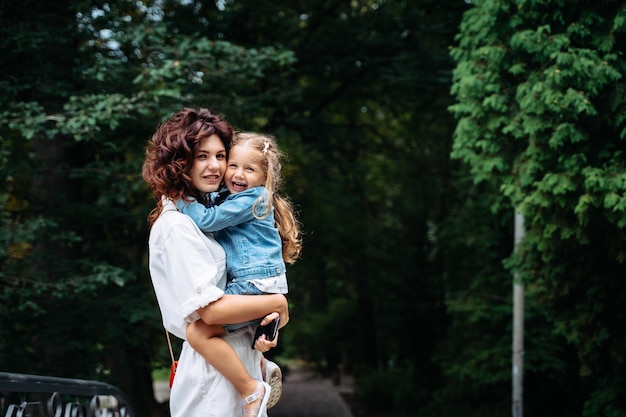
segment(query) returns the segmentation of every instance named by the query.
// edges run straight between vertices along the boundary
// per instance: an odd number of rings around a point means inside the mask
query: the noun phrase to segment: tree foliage
[[[521,254],[508,257],[505,265],[508,271],[518,271],[528,289],[525,361],[527,365],[526,400],[532,415],[622,415],[626,412],[623,358],[626,338],[623,315],[617,313],[626,295],[623,281],[625,241],[623,232],[625,211],[622,201],[626,197],[624,151],[624,80],[626,61],[623,56],[625,7],[622,2],[609,1],[595,2],[527,1],[505,2],[486,0],[477,2],[464,16],[452,55],[457,62],[452,90],[458,102],[450,108],[458,120],[451,156],[467,163],[475,184],[485,184],[492,192],[490,207],[494,214],[503,216],[517,208],[524,213],[526,233]],[[490,286],[489,279],[481,278],[480,287]]]
[[[2,104],[0,108],[2,154],[13,163],[2,164],[3,204],[2,300],[0,365],[2,370],[110,380],[127,392],[143,416],[158,408],[152,394],[150,371],[168,358],[158,313],[146,268],[147,214],[153,205],[141,178],[144,145],[161,118],[184,105],[213,105],[221,91],[204,83],[205,77],[216,81],[227,78],[231,81],[257,79],[267,70],[277,73],[293,61],[292,53],[272,47],[249,50],[225,41],[201,39],[193,43],[188,36],[170,34],[168,27],[176,33],[176,23],[154,14],[157,9],[147,4],[120,1],[99,6],[73,1],[50,3],[38,1],[25,4],[2,2]],[[222,93],[235,94],[225,84]],[[113,35],[102,28],[117,28]],[[135,32],[138,21],[144,30]]]
[[[480,0],[469,2],[355,0],[348,2],[270,0],[209,2],[173,0],[55,1],[31,0],[23,2],[0,0],[0,257],[0,369],[10,371],[107,380],[124,389],[144,416],[167,412],[153,400],[150,372],[170,360],[146,266],[147,215],[154,204],[140,176],[144,145],[159,122],[182,106],[208,106],[225,115],[237,129],[273,133],[289,157],[285,168],[286,192],[295,203],[305,231],[303,258],[289,270],[291,317],[274,356],[314,361],[320,371],[338,377],[342,368],[356,376],[359,399],[373,411],[382,403],[411,415],[501,416],[510,407],[511,276],[517,270],[527,286],[525,407],[533,416],[624,415],[623,322],[624,221],[624,6],[614,1],[585,2]],[[513,257],[513,208],[524,210],[527,232],[522,254]]]
[[[0,132],[3,156],[12,163],[2,164],[2,297],[0,365],[4,370],[109,380],[127,392],[143,416],[156,411],[148,372],[168,359],[145,262],[147,232],[145,218],[153,204],[139,176],[145,142],[160,120],[183,105],[215,107],[238,128],[274,133],[291,159],[286,169],[287,190],[298,207],[305,229],[304,258],[290,272],[292,322],[283,334],[280,352],[317,362],[322,370],[336,373],[340,365],[359,376],[366,398],[368,385],[385,379],[389,393],[422,389],[421,406],[428,402],[427,390],[438,382],[425,376],[437,374],[429,358],[441,329],[443,315],[435,232],[447,204],[447,154],[450,146],[451,118],[446,112],[451,61],[447,53],[463,3],[453,9],[427,0],[417,7],[391,2],[235,2],[125,1],[98,2],[33,0],[25,3],[2,1]],[[416,350],[411,333],[406,331],[406,320],[432,323],[422,327],[422,342]],[[405,395],[390,396],[397,407],[416,408]]]

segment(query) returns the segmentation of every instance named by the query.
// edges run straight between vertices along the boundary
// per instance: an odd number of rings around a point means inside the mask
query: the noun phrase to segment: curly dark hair
[[[156,206],[150,213],[148,217],[149,224],[152,225],[162,211],[162,196],[175,200],[187,196],[192,196],[200,200],[202,197],[193,185],[189,174],[194,163],[194,159],[197,147],[202,140],[215,134],[221,139],[228,153],[233,135],[233,128],[222,116],[207,108],[194,109],[190,108],[184,108],[174,114],[159,126],[146,147],[146,155],[142,171],[143,178],[147,183],[152,191],[156,200]]]

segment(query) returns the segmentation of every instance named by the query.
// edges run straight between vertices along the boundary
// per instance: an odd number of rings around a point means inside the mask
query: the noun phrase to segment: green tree
[[[484,296],[495,291],[505,296],[510,288],[501,284],[505,278],[502,272],[519,271],[527,291],[524,407],[531,416],[626,415],[624,370],[625,327],[619,306],[626,300],[626,287],[623,282],[626,168],[624,158],[625,107],[624,80],[626,62],[624,58],[626,9],[623,2],[501,1],[481,0],[465,13],[452,55],[457,63],[452,91],[458,102],[450,108],[457,119],[452,156],[466,163],[476,187],[491,194],[482,210],[507,222],[499,225],[500,233],[506,233],[512,250],[512,213],[516,207],[523,211],[527,232],[520,255],[503,256],[504,268],[498,268],[498,257],[490,257],[491,268],[473,276],[476,290],[470,296],[471,301],[481,306],[482,315],[454,315],[455,327],[478,324],[479,329],[498,318],[503,333],[493,333],[491,357],[502,363],[510,359],[510,330],[503,325],[510,320],[510,299],[490,301]],[[460,381],[478,374],[472,390],[462,390],[474,398],[467,411],[482,410],[471,415],[503,415],[507,402],[500,401],[497,409],[482,407],[494,396],[491,387],[506,380],[506,375],[491,363],[473,360],[465,365],[455,360],[449,378]],[[447,340],[450,347],[458,342]]]
[[[158,407],[153,397],[150,371],[167,360],[166,346],[145,262],[147,233],[145,217],[153,205],[140,176],[144,146],[159,120],[184,105],[212,105],[220,95],[238,95],[232,84],[242,80],[251,85],[269,70],[277,74],[294,60],[290,52],[273,48],[248,50],[225,41],[202,38],[200,18],[191,34],[176,34],[195,25],[169,19],[169,3],[159,7],[149,3],[111,2],[97,6],[78,1],[17,3],[1,2],[2,58],[0,125],[3,155],[13,163],[2,165],[3,207],[2,298],[0,368],[11,371],[109,380],[122,388],[130,397],[140,415],[153,414]],[[230,82],[221,89],[212,84],[226,79]]]
[[[319,362],[320,369],[336,374],[340,366],[356,374],[363,400],[385,398],[385,403],[414,412],[429,407],[431,392],[442,384],[442,377],[431,356],[446,333],[445,287],[467,277],[459,272],[476,253],[452,252],[443,244],[448,235],[463,240],[464,223],[445,222],[451,214],[460,217],[449,158],[454,120],[447,110],[453,62],[448,52],[466,3],[424,0],[417,2],[372,1],[328,2],[319,0],[234,2],[130,1],[93,2],[69,1],[56,5],[61,21],[37,14],[38,0],[23,6],[3,1],[1,69],[0,134],[8,161],[2,183],[13,184],[7,194],[6,250],[2,255],[3,308],[0,331],[13,334],[0,353],[1,367],[61,375],[109,379],[130,394],[143,413],[154,412],[148,371],[169,359],[145,263],[147,233],[145,219],[152,205],[139,176],[144,144],[160,119],[183,105],[216,107],[238,128],[274,133],[290,158],[286,171],[287,191],[299,208],[305,232],[304,257],[289,271],[292,323],[283,331],[279,353]],[[63,47],[54,74],[47,73],[48,61],[35,62],[40,47],[35,33],[47,42],[46,53]],[[40,102],[38,81],[53,74],[65,81],[49,91],[57,105]],[[50,138],[60,149],[33,154],[35,142],[47,145]],[[36,175],[44,156],[54,156],[43,178]],[[45,256],[53,256],[52,268],[29,268]],[[56,187],[42,190],[36,179],[55,180]],[[32,205],[45,191],[44,210]],[[13,361],[25,345],[33,353]],[[82,358],[75,362],[52,360],[69,356]]]
[[[444,259],[438,248],[438,227],[455,196],[449,187],[448,166],[453,120],[445,108],[452,103],[449,91],[453,63],[447,52],[465,4],[424,1],[411,3],[362,1],[352,2],[280,2],[258,1],[254,9],[239,1],[228,5],[219,28],[226,38],[251,47],[260,38],[271,44],[286,45],[298,58],[289,85],[294,86],[278,99],[264,103],[271,111],[263,130],[276,132],[288,145],[289,155],[301,173],[288,180],[289,192],[299,206],[306,234],[303,258],[289,273],[293,321],[284,331],[281,339],[290,354],[303,356],[320,364],[326,372],[335,373],[339,364],[356,374],[362,398],[373,409],[382,402],[371,403],[372,397],[414,412],[427,404],[430,390],[441,381],[431,359],[437,340],[444,336],[445,316],[441,275]],[[268,19],[272,10],[280,10],[281,19]],[[414,344],[417,331],[420,343]]]

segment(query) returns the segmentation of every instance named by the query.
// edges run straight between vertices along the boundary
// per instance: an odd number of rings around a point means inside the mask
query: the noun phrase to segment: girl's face
[[[226,168],[226,150],[224,145],[219,136],[214,134],[207,138],[202,139],[197,148],[193,166],[190,171],[193,186],[202,194],[213,192],[218,190],[222,182]]]
[[[262,165],[262,157],[256,149],[249,147],[245,143],[240,145],[235,145],[230,151],[227,168],[225,176],[225,181],[230,193],[235,194],[249,188],[264,185],[266,180],[266,175]]]

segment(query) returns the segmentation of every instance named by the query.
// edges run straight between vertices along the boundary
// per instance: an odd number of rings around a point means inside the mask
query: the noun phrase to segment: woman
[[[149,264],[151,277],[165,328],[179,338],[185,339],[187,325],[199,319],[210,325],[245,322],[278,312],[282,328],[289,320],[286,297],[281,294],[247,296],[224,294],[226,280],[225,255],[223,249],[213,238],[202,233],[191,219],[178,211],[174,202],[185,196],[192,196],[200,201],[205,201],[206,195],[219,189],[222,183],[233,129],[223,118],[208,109],[192,109],[186,108],[176,113],[157,129],[147,147],[142,176],[153,191],[157,205],[148,218],[151,228],[149,242]],[[238,417],[247,412],[263,417],[267,414],[261,403],[267,401],[267,386],[263,385],[265,392],[258,387],[246,396],[245,407],[237,389],[184,341],[170,398],[171,417],[194,417],[199,416]],[[270,341],[261,338],[255,343],[256,350],[250,349],[254,328],[247,327],[223,337],[236,351],[252,378],[261,381],[260,354],[277,345],[277,339]],[[268,317],[261,324],[268,323],[273,316]]]

